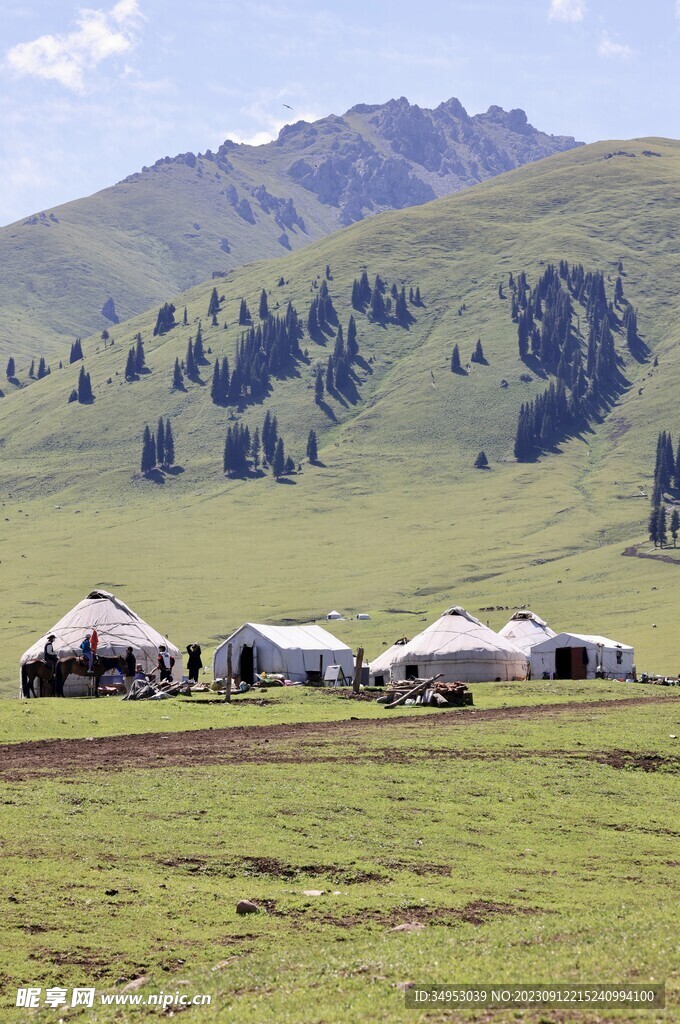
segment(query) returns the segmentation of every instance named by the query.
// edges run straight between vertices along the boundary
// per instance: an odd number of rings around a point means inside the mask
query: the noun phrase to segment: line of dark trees
[[[654,545],[662,548],[666,546],[669,529],[675,548],[680,530],[680,513],[677,507],[672,509],[669,522],[667,507],[664,500],[668,492],[680,490],[680,441],[678,445],[677,455],[674,451],[671,432],[664,430],[658,434],[657,442],[653,489],[648,527],[649,536]]]
[[[354,309],[368,315],[370,319],[378,323],[383,323],[390,317],[397,323],[406,326],[414,319],[409,310],[409,303],[413,306],[422,306],[423,304],[419,286],[410,287],[407,301],[405,286],[400,289],[394,282],[388,296],[386,285],[379,273],[376,276],[372,287],[370,283],[367,270],[363,269],[359,279],[354,279],[351,294],[351,303]]]
[[[35,359],[32,359],[30,366],[28,375],[30,379],[35,379],[40,380],[51,373],[51,369],[44,357],[40,357],[38,361],[38,367],[36,372]],[[10,356],[7,363],[6,372],[7,379],[11,381],[16,379],[16,363],[14,357]]]
[[[549,263],[533,290],[529,285],[525,273],[509,277],[512,315],[518,324],[518,344],[520,357],[537,372],[557,377],[541,395],[521,406],[519,415],[514,448],[515,457],[521,462],[533,461],[542,453],[583,427],[600,412],[626,384],[620,369],[621,361],[615,349],[612,321],[619,322],[606,295],[604,276],[600,271],[586,272],[580,264],[572,267],[563,259],[557,269]],[[584,307],[587,343],[582,345],[579,317],[577,330],[573,329],[574,300]]]

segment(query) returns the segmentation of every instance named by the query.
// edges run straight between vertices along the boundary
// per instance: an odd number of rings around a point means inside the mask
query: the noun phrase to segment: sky
[[[166,155],[217,148],[225,138],[256,144],[274,138],[284,123],[342,113],[357,103],[377,103],[401,96],[429,108],[455,95],[472,115],[495,105],[524,108],[534,126],[552,134],[572,135],[584,142],[645,136],[680,137],[680,0],[420,0],[419,4],[402,0],[262,0],[182,0],[101,0],[101,6],[84,7],[71,0],[0,0],[0,224],[6,224],[106,187]]]

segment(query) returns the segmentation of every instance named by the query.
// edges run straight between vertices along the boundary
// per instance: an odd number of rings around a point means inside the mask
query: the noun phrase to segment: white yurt
[[[423,678],[441,673],[443,681],[462,681],[467,682],[524,679],[528,672],[528,659],[518,647],[496,633],[461,607],[455,606],[448,609],[437,621],[400,648],[391,666],[391,680],[403,680],[416,677]]]
[[[513,614],[507,624],[499,631],[499,635],[505,638],[518,647],[529,657],[533,648],[537,644],[556,635],[554,631],[537,615],[529,610],[519,610]]]
[[[390,678],[390,669],[392,664],[400,650],[403,646],[409,643],[409,638],[402,637],[389,647],[384,650],[377,658],[370,662],[369,669],[369,677],[371,685],[382,686],[389,682]]]
[[[341,620],[343,615],[336,610],[332,610],[326,614],[326,620]]]
[[[20,660],[21,665],[41,659],[48,634],[55,634],[54,648],[58,659],[62,660],[80,655],[80,644],[95,628],[99,638],[98,654],[104,657],[124,656],[129,645],[133,648],[137,662],[142,664],[145,673],[156,670],[159,646],[163,644],[175,660],[172,672],[174,679],[182,679],[182,656],[180,650],[141,618],[117,597],[103,590],[95,590],[79,603],[24,653]],[[82,677],[73,676],[64,681],[64,696],[75,696],[87,692],[87,685]]]
[[[232,673],[234,678],[251,683],[259,673],[280,674],[293,681],[306,682],[310,678],[319,681],[323,680],[327,668],[332,665],[340,665],[347,680],[353,677],[354,660],[351,649],[319,625],[277,626],[247,622],[225,640],[215,651],[213,661],[214,678],[226,678],[228,646],[232,646]]]
[[[564,679],[592,679],[602,675],[609,678],[619,678],[624,679],[631,676],[635,671],[633,647],[598,635],[586,635],[563,632],[534,646],[531,653],[532,678],[539,679],[546,675],[551,678]]]

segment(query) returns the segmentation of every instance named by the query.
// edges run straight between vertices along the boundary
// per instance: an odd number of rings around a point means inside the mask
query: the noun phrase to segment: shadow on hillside
[[[368,374],[373,374],[373,370],[369,363],[358,353],[354,358],[354,362],[364,370]]]
[[[325,464],[321,461],[317,459],[318,460],[311,461],[310,459],[310,465],[315,467],[316,468],[327,468]]]
[[[154,469],[146,472],[143,476],[143,478],[157,485],[161,486],[165,484],[165,477],[162,471],[158,469]]]
[[[293,486],[297,485],[297,481],[289,479],[288,477],[284,476],[277,479],[276,482],[278,484],[292,485]]]
[[[185,472],[184,467],[180,465],[173,465],[171,466],[163,467],[162,470],[163,473],[168,476],[177,476]]]
[[[321,400],[316,403],[321,410],[332,422],[336,423],[337,419],[333,410],[324,400]]]
[[[639,363],[647,363],[651,355],[651,350],[639,335],[636,335],[635,338],[628,342],[628,348],[633,358]]]

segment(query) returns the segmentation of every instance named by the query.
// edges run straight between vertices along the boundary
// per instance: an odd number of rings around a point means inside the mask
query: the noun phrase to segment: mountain
[[[422,109],[403,98],[380,105],[359,105],[341,117],[330,116],[312,124],[301,121],[283,128],[276,141],[257,147],[225,142],[218,151],[167,157],[95,195],[36,214],[0,230],[0,347],[5,356],[12,354],[27,365],[32,357],[64,355],[65,342],[111,326],[217,273],[224,273],[253,260],[283,255],[376,212],[422,204],[518,166],[579,145],[573,138],[549,136],[531,126],[522,110],[505,111],[493,105],[486,113],[470,117],[456,98],[432,110]]]
[[[238,269],[218,283],[216,325],[208,313],[215,281],[209,280],[174,298],[176,325],[156,336],[157,307],[113,329],[106,348],[98,334],[83,341],[84,363],[95,395],[92,404],[67,401],[84,364],[79,361],[22,390],[5,384],[0,402],[0,560],[9,621],[0,624],[0,641],[8,665],[66,609],[96,585],[117,591],[179,643],[198,638],[205,648],[243,621],[306,621],[336,607],[349,617],[333,630],[372,657],[398,636],[412,635],[441,608],[458,602],[498,629],[515,606],[530,605],[554,627],[602,633],[636,645],[638,669],[675,671],[675,637],[680,598],[680,560],[673,547],[653,550],[646,537],[657,435],[667,429],[678,443],[677,391],[680,380],[680,300],[674,282],[680,187],[680,143],[657,138],[594,144],[536,162],[430,204],[366,219],[287,256]],[[570,298],[569,344],[578,346],[585,367],[598,288],[605,297],[598,338],[610,332],[615,368],[589,371],[592,411],[560,436],[550,436],[536,460],[518,464],[513,453],[520,410],[538,399],[563,370],[544,365],[550,333],[546,326],[543,354],[520,357],[514,307],[522,290],[529,297],[545,281],[540,324],[550,321],[556,295]],[[263,288],[270,313],[284,317],[290,300],[303,324],[298,353],[273,372],[264,395],[238,405],[217,406],[211,399],[214,359],[228,357],[233,372],[246,326],[237,323],[243,297],[257,329]],[[266,411],[276,415],[286,451],[303,468],[276,482],[270,474],[225,480],[222,456],[228,429],[262,429]],[[325,376],[342,325],[346,344],[350,314],[355,317],[359,349],[348,380],[315,402],[316,368]],[[172,422],[176,466],[140,477],[143,428],[155,430],[159,415]],[[206,360],[181,391],[172,388],[174,361],[185,361],[200,324]],[[372,292],[380,275],[385,313],[352,306],[352,293],[366,267]],[[126,362],[141,333],[145,370],[126,381]],[[319,465],[305,460],[308,432],[318,435]],[[405,288],[407,317],[398,316],[392,285]],[[328,289],[325,325],[308,317]],[[458,344],[464,373],[450,370],[453,345]],[[635,339],[626,330],[630,309],[637,313]],[[481,450],[491,468],[474,468]],[[484,362],[470,359],[481,340]],[[372,615],[368,622],[351,619],[359,611]]]

